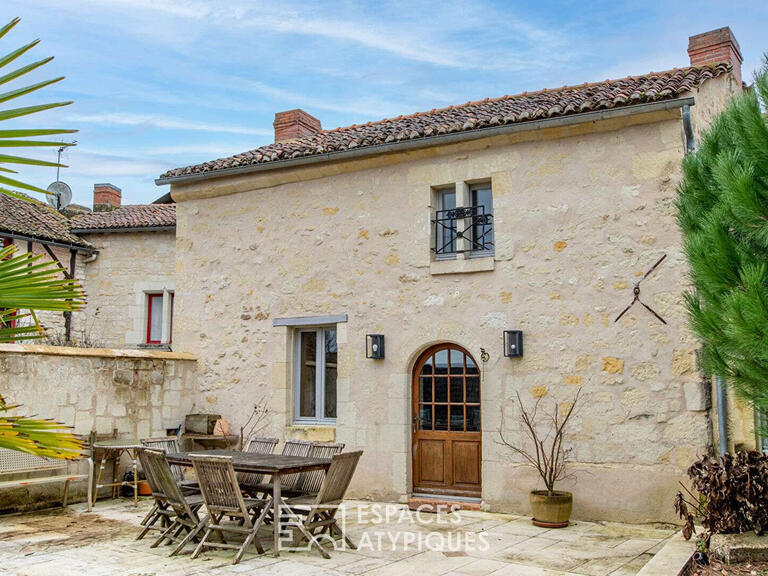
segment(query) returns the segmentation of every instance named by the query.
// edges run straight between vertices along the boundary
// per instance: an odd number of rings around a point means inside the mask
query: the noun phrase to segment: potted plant
[[[553,410],[547,413],[540,410],[541,397],[537,400],[532,410],[526,409],[519,394],[516,395],[520,411],[520,423],[524,433],[519,443],[509,441],[505,438],[503,412],[499,434],[501,443],[523,458],[528,465],[536,470],[545,486],[543,490],[535,489],[530,492],[530,500],[533,525],[549,528],[562,528],[568,526],[572,508],[573,496],[571,492],[554,490],[556,483],[566,477],[566,470],[570,451],[563,446],[565,429],[574,411],[580,395],[580,389],[570,404],[564,408],[555,403]]]

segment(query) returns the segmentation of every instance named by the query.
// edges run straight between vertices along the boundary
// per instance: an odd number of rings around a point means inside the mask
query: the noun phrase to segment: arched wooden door
[[[466,350],[453,344],[440,344],[427,349],[419,358],[414,367],[412,382],[412,428],[413,492],[424,493],[480,497],[481,489],[481,433],[480,372],[476,362]]]

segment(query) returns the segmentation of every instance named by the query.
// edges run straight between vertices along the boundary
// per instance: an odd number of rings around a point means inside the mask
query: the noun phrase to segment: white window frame
[[[458,207],[460,199],[455,185],[448,187],[444,187],[435,189],[436,207],[435,214],[439,211],[445,210],[444,201],[444,196],[447,194],[454,194],[454,208]],[[445,252],[441,254],[435,254],[435,260],[449,260],[456,259],[459,253],[455,251],[449,252]],[[437,232],[436,230],[435,245],[436,248],[438,245],[442,246],[444,240],[440,237],[437,237]],[[456,239],[454,248],[458,248],[459,239]],[[457,226],[462,222],[458,220],[456,222]]]
[[[469,185],[468,194],[467,205],[473,207],[473,196],[476,190],[486,189],[490,190],[491,202],[491,210],[490,214],[492,217],[494,213],[493,200],[493,191],[492,182],[488,181]],[[492,256],[496,253],[494,248],[483,250],[470,250],[469,255],[470,258]],[[495,245],[495,239],[496,231],[494,218],[494,224],[491,224],[491,234]],[[474,229],[471,233],[474,234]]]
[[[143,292],[144,306],[144,322],[145,330],[141,341],[143,346],[148,347],[154,346],[159,347],[169,346],[172,341],[172,330],[174,294],[174,290],[170,290],[164,288],[159,290],[146,290]],[[162,305],[161,316],[161,337],[160,342],[149,342],[149,329],[151,297],[156,297],[161,296]]]
[[[325,406],[325,378],[326,372],[325,343],[325,330],[332,330],[337,332],[337,355],[338,353],[338,330],[336,325],[328,325],[296,329],[294,333],[294,357],[293,410],[294,422],[298,424],[309,424],[332,425],[336,423],[337,418],[318,417],[317,414],[320,409],[324,414]],[[301,333],[316,333],[315,382],[315,417],[300,416],[301,370],[302,366],[301,359]],[[337,369],[337,386],[338,384],[338,367]]]

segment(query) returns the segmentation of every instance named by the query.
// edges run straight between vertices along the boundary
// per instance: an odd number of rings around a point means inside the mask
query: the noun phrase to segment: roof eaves
[[[72,228],[72,232],[76,234],[122,233],[135,232],[147,232],[170,231],[176,231],[176,225],[168,226],[144,226],[124,227],[98,228]]]
[[[209,171],[185,174],[155,179],[156,185],[162,185],[194,181],[296,167],[301,166],[408,150],[479,139],[498,135],[585,123],[632,115],[642,114],[695,105],[695,100],[692,96],[605,109],[502,125],[405,140],[313,155]]]
[[[91,244],[84,240],[79,243],[66,242],[61,240],[54,240],[38,236],[33,236],[12,231],[5,229],[0,229],[0,235],[18,240],[23,240],[43,244],[92,253],[98,251]]]

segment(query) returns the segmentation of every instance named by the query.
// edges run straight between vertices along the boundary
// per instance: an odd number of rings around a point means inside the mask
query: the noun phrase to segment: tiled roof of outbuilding
[[[310,137],[298,138],[268,145],[233,156],[168,171],[160,176],[161,180],[298,158],[437,136],[543,119],[673,99],[687,93],[708,79],[722,75],[732,69],[729,64],[722,63],[711,66],[683,68],[620,79],[500,97],[357,125],[322,131]]]
[[[6,232],[40,240],[54,242],[86,248],[91,248],[90,244],[77,236],[70,230],[67,218],[49,206],[31,198],[27,201],[0,193],[0,237]]]
[[[71,229],[75,232],[82,233],[86,231],[102,231],[107,232],[111,230],[159,228],[175,227],[176,221],[175,204],[149,204],[147,205],[125,205],[111,211],[95,212],[74,216],[71,221]]]

